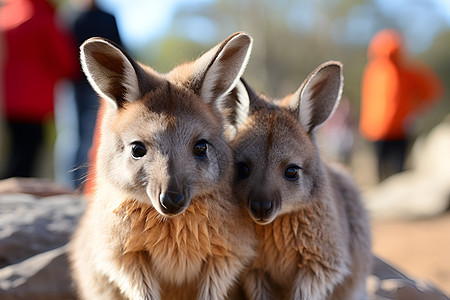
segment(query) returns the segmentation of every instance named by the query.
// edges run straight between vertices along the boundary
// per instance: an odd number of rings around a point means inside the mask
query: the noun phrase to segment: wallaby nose
[[[251,201],[250,206],[251,213],[256,217],[259,217],[260,219],[264,219],[269,215],[272,210],[273,205],[271,201],[264,200],[266,201]]]
[[[185,203],[185,199],[184,195],[177,192],[174,192],[168,191],[165,193],[160,195],[160,203],[162,207],[164,212],[170,214],[175,214],[179,212],[183,207]]]

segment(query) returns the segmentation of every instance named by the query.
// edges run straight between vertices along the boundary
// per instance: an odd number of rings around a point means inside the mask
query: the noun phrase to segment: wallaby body
[[[247,100],[241,98],[236,115],[248,115],[237,122],[237,133],[231,145],[235,153],[237,173],[235,181],[235,195],[247,205],[249,213],[255,222],[256,235],[260,242],[257,252],[257,257],[242,276],[243,286],[248,299],[295,299],[312,300],[335,299],[366,299],[365,280],[371,269],[371,249],[369,221],[357,188],[351,179],[338,168],[326,164],[322,161],[315,141],[314,132],[333,112],[339,101],[342,89],[342,72],[340,63],[330,62],[319,67],[306,79],[297,92],[277,103],[255,94],[246,84]]]
[[[251,39],[246,33],[236,33],[203,55],[196,61],[179,66],[167,74],[159,74],[148,67],[138,64],[119,48],[105,40],[96,38],[86,41],[81,48],[83,69],[93,87],[107,102],[102,122],[96,166],[95,191],[74,238],[70,257],[76,284],[82,299],[223,299],[241,271],[254,255],[255,241],[251,221],[242,204],[232,198],[231,185],[233,170],[231,151],[225,138],[220,102],[234,86],[244,69],[251,49]]]

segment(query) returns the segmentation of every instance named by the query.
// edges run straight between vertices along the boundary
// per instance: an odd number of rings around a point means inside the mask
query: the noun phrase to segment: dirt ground
[[[372,221],[373,245],[374,253],[410,276],[424,281],[434,285],[440,289],[448,295],[450,295],[450,212],[438,217],[430,219],[409,221]]]

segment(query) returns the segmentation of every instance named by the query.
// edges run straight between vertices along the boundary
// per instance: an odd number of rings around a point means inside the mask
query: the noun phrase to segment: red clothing
[[[13,0],[6,1],[6,5],[0,8],[0,28],[3,34],[5,59],[3,64],[4,96],[3,110],[7,119],[16,122],[33,122],[40,123],[47,117],[53,113],[54,91],[55,83],[62,78],[73,77],[78,73],[79,67],[75,43],[71,36],[61,30],[55,22],[55,10],[44,0]]]
[[[403,61],[401,49],[401,40],[398,34],[392,30],[383,30],[373,38],[368,50],[369,62],[365,69],[362,84],[362,96],[360,126],[360,131],[367,139],[372,141],[405,139],[411,115],[415,113],[421,108],[434,102],[441,94],[443,90],[441,82],[431,69],[425,66],[409,66]]]

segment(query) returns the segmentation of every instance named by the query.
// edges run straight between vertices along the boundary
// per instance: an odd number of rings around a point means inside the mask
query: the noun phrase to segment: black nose
[[[260,219],[264,219],[269,215],[272,210],[272,208],[273,206],[271,201],[251,201],[250,205],[250,209],[252,213],[255,217],[259,217]]]
[[[185,199],[184,195],[176,192],[171,192],[169,191],[164,194],[160,194],[160,203],[162,207],[163,212],[166,213],[171,214],[175,214],[179,212],[183,207],[185,203]]]

